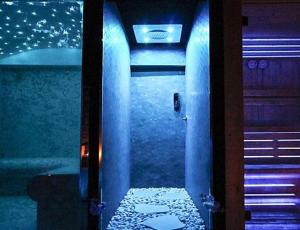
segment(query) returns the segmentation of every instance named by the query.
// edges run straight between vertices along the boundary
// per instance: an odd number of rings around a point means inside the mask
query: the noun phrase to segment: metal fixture
[[[185,116],[181,118],[183,119],[182,120],[186,122],[187,122],[188,118],[189,117]]]
[[[90,201],[90,206],[89,210],[90,214],[94,216],[101,215],[104,210],[106,207],[106,203],[102,202],[98,201],[100,200],[93,199],[91,200]]]
[[[181,108],[181,104],[180,97],[179,93],[174,93],[173,99],[174,101],[174,111],[176,112],[180,112]]]
[[[209,195],[205,194],[201,194],[201,199],[203,206],[205,206],[208,210],[209,208],[209,211],[214,213],[218,212],[222,212],[224,211],[222,207],[221,209],[221,204],[215,200],[215,199],[210,193]]]

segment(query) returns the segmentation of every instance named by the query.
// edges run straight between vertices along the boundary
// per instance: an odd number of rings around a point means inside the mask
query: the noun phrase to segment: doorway
[[[102,86],[102,144],[100,176],[101,200],[107,206],[101,213],[102,220],[101,225],[103,229],[117,229],[124,225],[144,229],[148,226],[157,229],[172,229],[189,227],[188,215],[181,216],[174,213],[171,205],[163,197],[177,203],[190,203],[197,217],[192,223],[198,227],[212,229],[214,213],[218,213],[219,226],[223,224],[225,199],[224,158],[224,110],[223,97],[212,105],[211,100],[220,99],[225,91],[217,81],[224,81],[211,76],[222,74],[223,66],[212,73],[212,56],[217,60],[216,56],[211,54],[210,27],[210,6],[208,2],[191,1],[187,4],[180,1],[154,1],[150,3],[135,1],[117,1],[104,3]],[[185,16],[166,21],[162,11],[166,11],[165,18],[171,13]],[[177,88],[168,88],[177,77],[181,79]],[[175,72],[183,69],[183,74],[163,74],[160,72]],[[162,222],[168,224],[178,223],[174,226],[162,226]],[[212,126],[213,120],[217,122],[217,117],[221,118],[219,123]],[[211,111],[219,113],[212,120]],[[128,219],[119,218],[126,216],[126,212],[131,213]],[[174,33],[181,38],[171,36],[176,29],[180,30]],[[153,205],[152,200],[163,200]],[[189,6],[188,12],[179,12],[187,9],[183,6]],[[146,19],[141,21],[141,15]],[[219,154],[212,158],[215,152]],[[177,220],[169,221],[171,217]],[[212,88],[216,94],[211,93]],[[142,72],[137,74],[132,72]]]
[[[154,229],[172,229],[179,226],[201,229],[205,223],[210,226],[209,209],[203,202],[211,195],[210,190],[211,158],[210,109],[209,34],[208,4],[190,0],[189,9],[194,14],[188,17],[188,13],[180,4],[169,1],[148,3],[152,13],[147,13],[148,21],[142,24],[138,11],[145,12],[138,2],[127,1],[120,3],[108,3],[104,5],[104,37],[103,96],[103,149],[102,200],[108,205],[102,215],[102,227],[109,229],[122,229],[125,225],[135,229],[160,226]],[[175,13],[180,16],[176,21],[164,24],[160,14],[162,5],[168,15]],[[138,10],[131,14],[127,13],[129,8]],[[194,219],[187,214],[194,213]],[[180,38],[176,41],[177,32]]]

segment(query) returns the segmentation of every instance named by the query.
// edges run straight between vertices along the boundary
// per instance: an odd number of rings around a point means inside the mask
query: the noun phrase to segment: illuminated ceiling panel
[[[180,24],[154,24],[150,25],[133,25],[133,28],[137,43],[180,43],[182,31],[182,25]]]

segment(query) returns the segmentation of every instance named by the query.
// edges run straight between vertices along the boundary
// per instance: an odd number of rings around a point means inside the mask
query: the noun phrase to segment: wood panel
[[[291,164],[300,163],[300,128],[299,130],[281,131],[282,130],[272,131],[266,131],[244,132],[244,144],[245,164]]]
[[[283,4],[296,3],[300,3],[300,0],[242,0],[243,4]]]
[[[294,126],[299,123],[300,109],[300,60],[296,59],[267,59],[268,65],[266,69],[258,69],[260,68],[250,69],[248,66],[248,60],[244,60],[243,64],[244,88],[244,106],[245,126],[252,126],[274,127],[289,126]]]

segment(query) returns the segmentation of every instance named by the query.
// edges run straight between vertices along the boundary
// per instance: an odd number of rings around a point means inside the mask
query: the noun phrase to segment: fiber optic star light
[[[133,25],[133,28],[137,43],[180,43],[182,31],[182,25],[180,24],[153,24],[149,25]]]
[[[0,59],[8,57],[12,55],[18,54],[36,49],[57,48],[81,49],[81,32],[82,24],[81,1],[36,1],[0,1]]]

